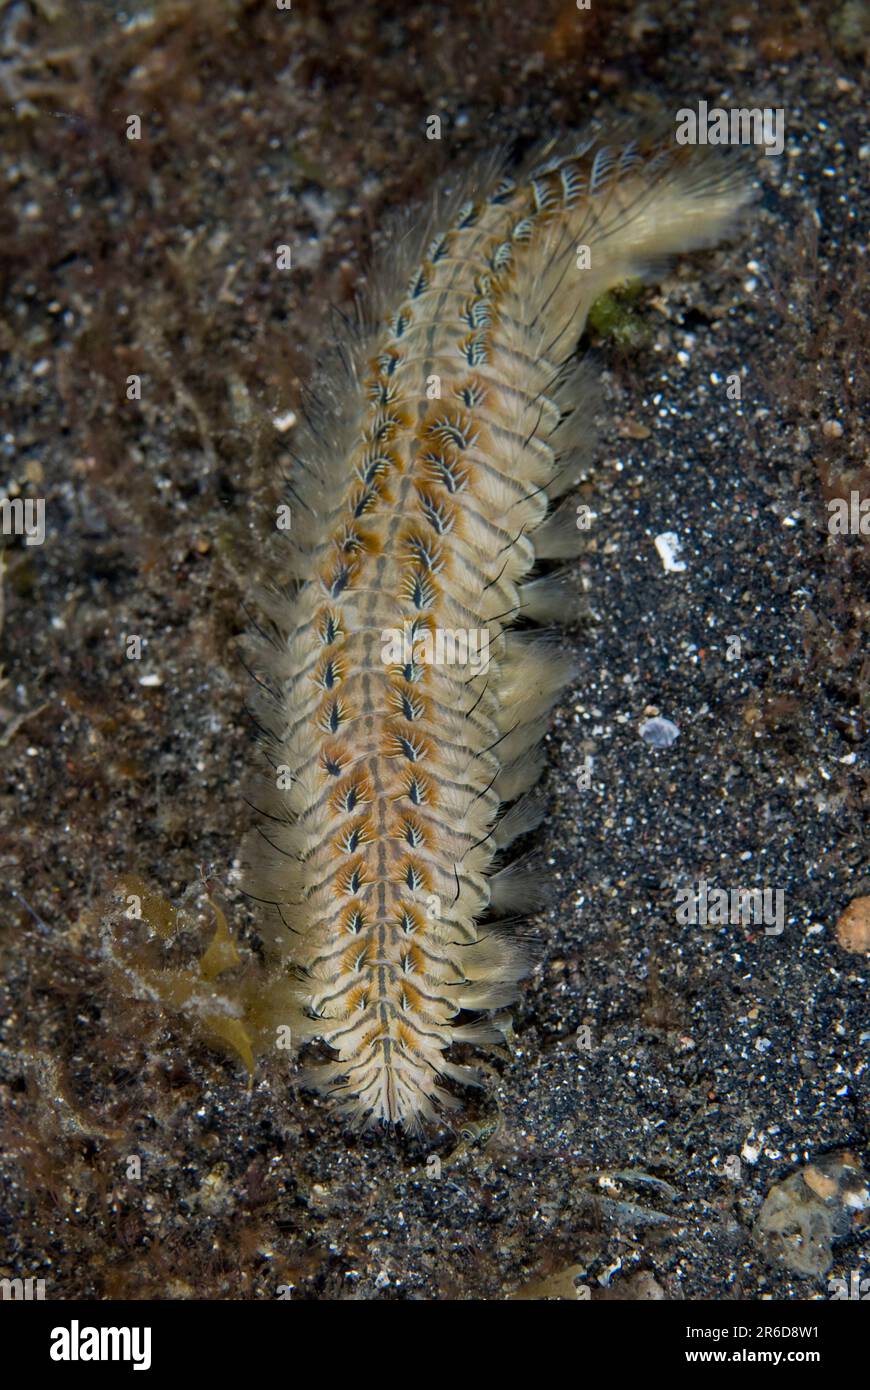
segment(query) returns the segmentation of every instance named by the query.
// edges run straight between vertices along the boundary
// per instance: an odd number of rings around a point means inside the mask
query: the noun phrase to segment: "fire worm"
[[[551,566],[576,554],[582,543],[570,490],[593,444],[594,390],[575,350],[592,302],[613,285],[650,272],[664,257],[718,240],[750,193],[745,171],[719,151],[620,138],[575,142],[512,178],[493,163],[470,176],[457,194],[440,194],[373,281],[368,306],[334,350],[311,396],[315,404],[289,480],[293,527],[283,538],[292,589],[262,597],[270,628],[251,639],[268,771],[254,798],[261,817],[244,850],[247,889],[265,906],[263,935],[281,973],[294,982],[293,1038],[327,1043],[330,1057],[303,1071],[302,1082],[326,1092],[353,1122],[418,1125],[459,1104],[442,1081],[475,1082],[480,1073],[449,1058],[454,1045],[500,1040],[529,959],[529,945],[514,923],[535,906],[535,883],[527,868],[504,862],[506,847],[542,820],[543,804],[532,790],[542,770],[541,741],[551,708],[576,667],[535,625],[570,622],[580,594],[568,568]]]

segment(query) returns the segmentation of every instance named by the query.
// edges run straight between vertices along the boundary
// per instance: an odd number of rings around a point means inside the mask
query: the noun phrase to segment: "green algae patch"
[[[650,341],[651,333],[648,323],[634,309],[644,290],[643,281],[633,280],[603,294],[592,304],[587,321],[587,330],[599,338],[610,341],[624,351],[640,349]]]
[[[256,1070],[256,1056],[274,1046],[286,1051],[297,1040],[300,1017],[293,984],[281,971],[269,971],[252,957],[243,956],[224,909],[209,892],[206,900],[215,918],[215,930],[202,954],[176,964],[171,955],[177,955],[181,931],[199,930],[193,914],[177,908],[140,878],[129,874],[118,885],[117,895],[124,907],[108,916],[105,928],[106,946],[116,985],[123,993],[145,998],[166,1015],[181,1015],[193,1034],[240,1059],[250,1079]]]

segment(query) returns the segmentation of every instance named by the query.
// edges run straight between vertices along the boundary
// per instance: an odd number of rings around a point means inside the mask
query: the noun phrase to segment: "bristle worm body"
[[[470,178],[460,195],[437,201],[423,230],[405,239],[399,276],[375,288],[369,323],[344,344],[317,389],[318,407],[292,480],[298,521],[285,538],[296,584],[293,596],[266,599],[276,640],[254,642],[256,666],[272,693],[258,701],[258,718],[267,727],[266,761],[289,776],[264,778],[259,804],[265,814],[246,852],[252,895],[268,905],[265,935],[279,966],[298,978],[296,1039],[322,1039],[333,1053],[306,1075],[354,1119],[416,1124],[455,1103],[441,1079],[472,1080],[475,1074],[449,1058],[451,1044],[497,1039],[501,1024],[491,1014],[511,1001],[528,964],[524,943],[497,919],[529,910],[536,898],[530,875],[510,865],[492,873],[497,856],[542,818],[533,789],[542,765],[538,749],[551,706],[573,673],[574,664],[528,626],[569,618],[576,594],[565,570],[532,576],[536,565],[573,556],[584,542],[570,490],[592,441],[593,394],[587,372],[571,359],[591,305],[603,292],[671,254],[718,239],[747,195],[746,185],[721,158],[673,145],[614,140],[575,144],[512,179],[490,168]]]

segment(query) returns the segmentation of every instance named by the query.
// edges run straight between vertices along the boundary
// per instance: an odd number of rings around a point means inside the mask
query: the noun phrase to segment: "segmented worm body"
[[[511,842],[540,821],[541,742],[551,708],[575,667],[534,625],[570,620],[579,592],[568,570],[551,568],[581,546],[571,489],[591,442],[594,399],[586,371],[572,359],[591,304],[608,288],[647,271],[665,256],[713,241],[724,232],[747,193],[728,162],[692,148],[619,140],[576,144],[512,179],[492,166],[473,175],[453,198],[441,197],[399,250],[402,266],[374,283],[368,326],[350,334],[316,388],[318,405],[291,479],[293,593],[267,599],[273,640],[255,642],[257,672],[269,691],[260,702],[269,768],[258,802],[262,817],[246,853],[251,894],[267,905],[266,937],[279,966],[298,979],[295,1037],[327,1043],[332,1055],[304,1075],[357,1121],[416,1124],[457,1103],[442,1080],[473,1081],[475,1072],[451,1059],[452,1044],[496,1039],[529,960],[522,938],[501,920],[527,911],[534,898],[529,872],[499,863]]]

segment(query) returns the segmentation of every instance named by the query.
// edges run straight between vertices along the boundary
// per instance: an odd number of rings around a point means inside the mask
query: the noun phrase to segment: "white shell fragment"
[[[666,573],[678,573],[685,572],[687,567],[686,563],[678,558],[682,548],[679,538],[675,532],[664,532],[655,537],[654,544],[661,559]]]
[[[639,732],[642,739],[652,747],[661,748],[666,748],[671,746],[679,736],[680,730],[672,721],[659,717],[646,720],[640,727]]]

